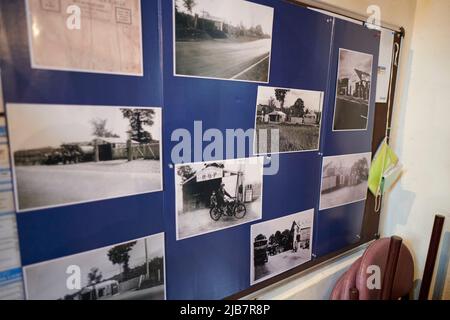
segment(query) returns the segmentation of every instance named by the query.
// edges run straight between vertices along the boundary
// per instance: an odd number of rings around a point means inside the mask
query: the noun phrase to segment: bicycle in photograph
[[[214,194],[211,198],[211,204],[210,215],[211,219],[215,221],[219,221],[222,216],[226,216],[233,217],[233,216],[238,219],[243,219],[245,216],[247,211],[246,207],[242,202],[238,201],[235,197],[231,198],[233,200],[227,202],[222,206],[218,205],[216,196]]]

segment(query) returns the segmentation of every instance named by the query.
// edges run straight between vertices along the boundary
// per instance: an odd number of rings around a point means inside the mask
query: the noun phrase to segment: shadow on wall
[[[384,225],[391,225],[389,226],[398,225],[407,225],[409,216],[412,210],[413,205],[416,198],[416,193],[403,189],[402,183],[398,183],[396,187],[390,192],[387,204],[384,208],[385,213],[387,208],[392,214],[384,215],[389,221]],[[395,201],[395,199],[403,199],[400,201]],[[403,176],[407,173],[405,172],[401,175]],[[391,230],[392,232],[395,230]]]
[[[435,286],[432,299],[435,300],[443,300],[450,299],[450,274],[449,269],[450,247],[450,232],[446,232],[443,237],[441,245],[441,253],[438,264],[435,283]]]

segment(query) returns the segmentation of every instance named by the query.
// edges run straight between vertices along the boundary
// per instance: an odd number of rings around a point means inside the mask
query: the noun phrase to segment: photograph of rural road
[[[18,210],[25,211],[67,205],[158,191],[162,190],[162,179],[160,155],[161,123],[161,110],[157,108],[143,108],[86,106],[15,104],[8,104],[9,130]]]
[[[241,0],[203,0],[187,1],[175,0],[175,7],[175,74],[181,76],[262,82],[268,83],[269,78],[273,20],[273,8]]]
[[[148,237],[110,246],[25,267],[24,272],[27,299],[32,300],[165,300],[165,266],[164,233],[159,233]]]

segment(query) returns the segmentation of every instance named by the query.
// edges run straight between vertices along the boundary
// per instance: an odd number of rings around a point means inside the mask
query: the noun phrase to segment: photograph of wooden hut
[[[158,191],[162,190],[162,180],[160,154],[161,124],[161,110],[157,108],[145,108],[55,105],[8,104],[7,108],[17,207],[19,211],[24,211],[79,203]]]
[[[32,300],[165,300],[165,266],[164,233],[155,235],[78,254],[24,267],[24,279],[27,299]]]
[[[174,0],[174,74],[178,76],[196,77],[239,81],[262,82],[267,83],[269,79],[274,9],[270,7],[242,0],[187,0]]]
[[[252,285],[294,268],[311,260],[311,253],[313,232],[314,208],[306,211],[253,225],[251,227],[251,283]]]
[[[371,153],[364,153],[360,154],[354,154],[326,157],[323,160],[322,175],[320,205],[320,210],[327,209],[352,203],[366,200],[368,188],[368,178],[371,159]]]
[[[239,225],[261,219],[262,211],[263,162],[263,158],[247,158],[188,164],[180,164],[175,167],[177,238],[179,240]]]
[[[320,136],[323,102],[323,92],[273,87],[259,86],[257,98],[255,129],[256,138],[254,140],[254,153],[260,155],[274,153],[301,152],[319,150]],[[279,138],[279,146],[272,146],[272,136],[274,130],[278,130]]]
[[[339,60],[337,80],[333,131],[360,130],[366,130],[368,124],[369,108],[371,96],[372,72],[373,56],[369,54],[343,49],[339,49]]]

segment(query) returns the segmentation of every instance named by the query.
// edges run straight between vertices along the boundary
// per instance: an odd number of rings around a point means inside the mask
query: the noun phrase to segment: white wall
[[[450,217],[450,58],[450,0],[316,0],[316,4],[327,4],[357,13],[362,16],[367,16],[368,5],[377,5],[381,7],[382,21],[406,28],[406,36],[403,43],[394,109],[391,145],[394,147],[406,169],[404,176],[387,198],[381,214],[380,228],[383,236],[400,235],[413,252],[416,269],[416,279],[421,279],[423,272],[435,213],[445,214],[447,219],[443,237],[446,241],[442,247],[447,251],[449,247]],[[297,294],[295,287],[283,285],[279,288],[265,292],[264,297],[282,298],[287,296],[296,298],[321,299],[326,298],[328,291],[323,288],[324,278],[298,279]],[[450,268],[448,260],[449,252],[441,251],[436,269],[445,271]],[[442,274],[438,274],[439,287],[446,291],[448,300],[450,275],[445,279]],[[305,283],[309,284],[306,297],[304,287]],[[287,290],[284,296],[280,290]]]
[[[450,128],[448,122],[450,118],[450,0],[318,0],[322,2],[364,15],[368,6],[373,4],[381,6],[382,21],[405,27],[406,37],[403,43],[394,111],[391,143],[404,165],[406,170],[400,182],[387,198],[381,216],[380,230],[383,236],[397,235],[401,236],[414,253],[416,272],[416,279],[421,279],[423,272],[435,213],[444,214],[448,218],[443,232],[450,232]],[[448,253],[441,252],[441,265],[444,261]]]
[[[382,213],[381,229],[384,234],[396,234],[403,237],[408,245],[413,249],[416,263],[416,277],[421,278],[426,257],[434,214],[439,213],[446,215],[447,221],[444,232],[450,232],[450,127],[448,123],[450,116],[450,18],[450,0],[418,0],[417,5],[408,64],[403,72],[406,72],[403,87],[396,105],[392,143],[406,169],[400,184],[392,192]]]

